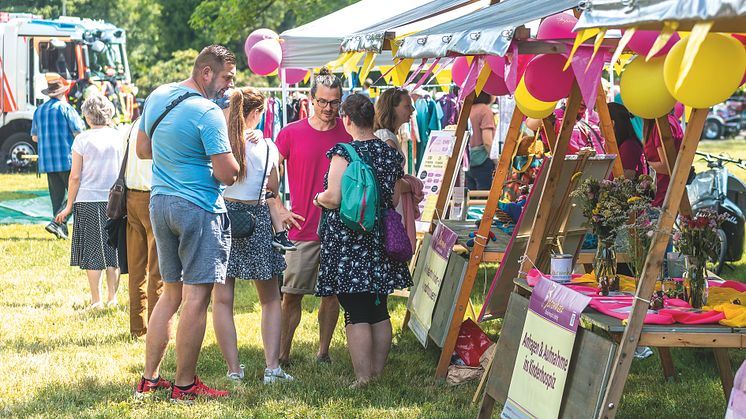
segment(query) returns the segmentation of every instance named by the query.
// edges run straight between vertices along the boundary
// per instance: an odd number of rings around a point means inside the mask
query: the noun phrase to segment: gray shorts
[[[182,281],[187,285],[225,283],[227,264],[231,242],[229,221],[226,213],[217,214],[206,211],[197,205],[179,197],[167,195],[152,195],[150,201],[150,217],[157,248],[160,271],[163,281],[172,283]]]

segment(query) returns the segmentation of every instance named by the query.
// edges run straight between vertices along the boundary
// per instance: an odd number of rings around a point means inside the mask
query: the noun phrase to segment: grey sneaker
[[[58,224],[53,221],[46,225],[45,230],[50,233],[54,235],[59,239],[68,239],[67,226]]]
[[[649,347],[645,346],[639,346],[641,347],[637,347],[633,354],[634,358],[640,360],[645,359],[653,355],[653,352]]]
[[[227,378],[235,382],[240,382],[243,380],[244,376],[245,365],[242,364],[239,366],[240,370],[239,372],[228,372],[226,375]],[[266,377],[266,372],[265,375]]]
[[[274,383],[279,382],[287,382],[294,381],[294,377],[293,377],[282,370],[283,369],[279,367],[276,369],[265,368],[263,381],[265,385]]]
[[[287,231],[282,231],[277,233],[273,236],[272,245],[274,247],[280,251],[293,251],[297,250],[296,246],[288,239]]]

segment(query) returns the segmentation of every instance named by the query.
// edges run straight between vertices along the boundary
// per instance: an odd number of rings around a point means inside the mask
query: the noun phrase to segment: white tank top
[[[279,161],[279,153],[277,148],[273,142],[269,139],[264,139],[255,144],[247,141],[245,145],[246,167],[246,178],[227,187],[224,192],[224,197],[234,199],[251,201],[260,199],[260,184],[261,186],[261,191],[265,191],[272,168],[277,168]]]

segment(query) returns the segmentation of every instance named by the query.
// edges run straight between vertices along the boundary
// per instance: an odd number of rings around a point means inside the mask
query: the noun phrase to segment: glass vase
[[[612,292],[619,291],[619,278],[617,275],[617,264],[616,253],[613,247],[613,241],[599,239],[594,264],[594,273],[601,289],[601,293],[605,296]]]
[[[699,309],[707,304],[708,292],[708,286],[706,266],[704,258],[697,258],[687,257],[687,268],[685,274],[689,287],[688,301],[693,308]]]

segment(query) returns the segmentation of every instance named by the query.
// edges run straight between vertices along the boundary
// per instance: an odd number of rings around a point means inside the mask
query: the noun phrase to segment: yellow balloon
[[[541,119],[550,115],[556,109],[557,102],[543,102],[533,97],[527,90],[523,79],[521,79],[514,94],[517,106],[524,115],[533,118]]]
[[[625,69],[620,78],[620,89],[621,97],[625,107],[632,113],[640,117],[650,119],[656,118],[666,115],[674,106],[676,101],[666,88],[664,81],[664,63],[665,57],[656,58],[646,61],[644,57],[637,56]]]
[[[711,33],[706,36],[694,58],[689,72],[678,90],[675,89],[687,46],[690,38],[683,38],[670,50],[665,60],[664,71],[665,85],[674,98],[686,105],[695,108],[708,108],[727,99],[739,86],[746,68],[746,51],[740,42],[731,36],[717,33]]]

